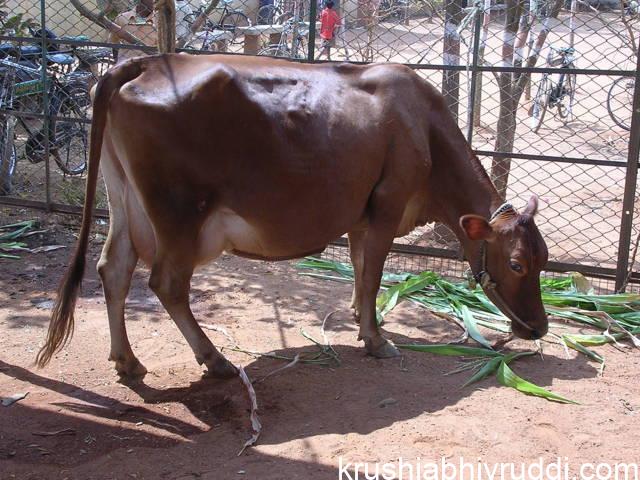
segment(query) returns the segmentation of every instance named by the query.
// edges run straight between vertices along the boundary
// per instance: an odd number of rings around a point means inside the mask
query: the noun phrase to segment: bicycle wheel
[[[635,79],[628,77],[620,77],[614,81],[609,90],[607,98],[607,109],[610,116],[616,125],[628,131],[631,129],[631,124],[633,97],[635,86]]]
[[[279,24],[282,20],[283,13],[280,8],[272,4],[267,4],[260,7],[257,13],[257,24],[268,25],[274,25]]]
[[[294,58],[301,59],[306,59],[308,55],[308,49],[306,43],[306,38],[303,36],[299,36],[298,41],[297,52],[295,52]]]
[[[2,115],[0,127],[0,196],[9,195],[12,189],[12,179],[15,172],[17,161],[17,156],[14,141],[14,121],[7,115]]]
[[[50,152],[59,167],[66,175],[80,175],[87,169],[88,142],[88,134],[89,126],[85,121],[87,117],[87,101],[89,93],[85,85],[77,84],[67,86],[63,89],[57,91],[53,94],[51,112],[53,117],[50,123]]]
[[[243,40],[237,27],[247,27],[251,26],[251,22],[245,14],[239,11],[232,11],[223,17],[220,23],[221,29],[232,33],[232,37],[229,44],[240,44]]]
[[[551,95],[552,87],[549,77],[545,73],[540,82],[534,99],[532,111],[532,128],[534,133],[537,133],[543,122],[546,111],[548,107],[549,101]]]
[[[565,82],[563,94],[561,99],[558,103],[558,113],[561,119],[566,123],[568,123],[574,120],[574,104],[576,88],[576,74],[568,74],[565,78]]]
[[[185,44],[184,48],[202,51],[206,51],[213,52],[218,51],[218,44],[215,40],[216,36],[213,32],[213,28],[212,30],[201,30],[195,34],[191,40]]]

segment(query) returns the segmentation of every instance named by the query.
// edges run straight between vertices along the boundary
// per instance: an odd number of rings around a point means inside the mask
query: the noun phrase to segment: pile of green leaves
[[[495,351],[480,331],[480,326],[504,333],[511,332],[510,320],[493,305],[479,287],[472,288],[467,282],[456,283],[449,281],[432,272],[427,271],[419,274],[383,274],[381,289],[376,304],[379,323],[403,299],[409,300],[439,315],[457,321],[466,331],[463,341],[467,335],[480,344],[481,348],[458,345],[397,345],[401,348],[471,358],[465,365],[476,372],[465,385],[475,382],[495,373],[499,382],[523,392],[562,402],[570,401],[518,377],[508,365],[511,361],[536,352],[528,352],[505,355]],[[550,323],[550,336],[567,348],[573,349],[600,363],[602,369],[605,363],[604,357],[588,347],[629,339],[640,348],[640,341],[634,336],[640,332],[640,294],[595,295],[588,282],[582,275],[575,273],[568,277],[541,279],[542,300],[548,313],[554,321]],[[308,257],[296,265],[301,268],[314,270],[302,274],[320,278],[348,282],[353,282],[353,270],[351,265],[312,257]],[[579,334],[566,332],[568,321],[599,330],[599,334]]]
[[[38,222],[34,220],[30,220],[2,226],[0,226],[0,258],[5,258],[16,259],[20,258],[15,252],[28,251],[27,244],[19,240],[23,239],[28,236],[33,234]]]

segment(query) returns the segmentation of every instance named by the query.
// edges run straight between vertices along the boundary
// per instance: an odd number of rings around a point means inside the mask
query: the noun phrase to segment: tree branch
[[[70,2],[76,9],[83,16],[127,42],[134,44],[144,45],[144,43],[134,35],[129,32],[123,27],[116,24],[107,18],[104,11],[97,14],[91,11],[83,5],[81,4],[79,0],[70,0]]]

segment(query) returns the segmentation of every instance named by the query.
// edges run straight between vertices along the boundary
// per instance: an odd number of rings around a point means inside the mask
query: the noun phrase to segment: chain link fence
[[[604,288],[619,289],[627,280],[640,227],[635,221],[640,207],[635,197],[640,140],[638,70],[638,43],[640,39],[640,14],[637,0],[367,0],[334,0],[331,8],[339,18],[333,33],[326,3],[305,0],[177,0],[176,5],[176,42],[179,49],[199,54],[218,53],[279,56],[299,61],[397,62],[407,64],[426,80],[441,87],[449,106],[499,191],[520,208],[534,192],[542,199],[538,223],[550,249],[549,271],[577,271],[603,279]],[[0,203],[75,213],[83,202],[91,108],[89,90],[106,70],[123,59],[155,52],[156,24],[152,0],[20,0],[0,0]],[[397,241],[389,261],[390,268],[409,270],[432,268],[453,275],[461,274],[461,254],[456,240],[444,226],[436,225],[421,228]],[[326,253],[335,258],[346,258],[340,241]],[[103,191],[98,196],[98,214],[106,215],[106,197]],[[629,278],[634,283],[640,280],[634,270]]]

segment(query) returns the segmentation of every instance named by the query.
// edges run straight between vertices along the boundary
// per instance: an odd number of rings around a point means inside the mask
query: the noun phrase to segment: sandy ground
[[[582,462],[638,462],[640,385],[637,381],[640,354],[629,349],[598,348],[608,361],[604,377],[599,377],[597,364],[546,343],[544,359],[531,357],[512,364],[518,374],[581,403],[576,406],[555,404],[502,387],[492,378],[472,387],[461,388],[465,375],[443,376],[457,366],[455,359],[411,352],[398,359],[382,361],[367,357],[356,338],[356,328],[348,312],[350,286],[301,276],[291,263],[255,262],[226,256],[195,274],[191,296],[193,310],[202,323],[225,327],[243,349],[288,355],[315,350],[313,345],[300,334],[302,329],[319,339],[322,319],[336,309],[326,329],[342,360],[340,367],[297,365],[255,385],[264,431],[256,447],[236,456],[249,434],[248,400],[240,382],[204,380],[186,342],[146,285],[148,271],[137,270],[127,306],[129,335],[135,352],[150,371],[142,384],[121,385],[108,359],[109,339],[106,311],[95,267],[102,237],[98,236],[90,248],[88,273],[77,309],[76,330],[72,343],[41,371],[32,364],[44,336],[55,286],[63,273],[70,248],[0,263],[0,397],[29,391],[27,398],[0,410],[0,479],[339,479],[339,458],[346,462],[390,462],[399,459],[437,461],[442,457],[455,462],[462,456],[470,462],[526,462],[566,458],[573,473]],[[449,341],[459,336],[456,327],[409,304],[402,304],[388,316],[387,335],[397,343],[432,343]],[[285,363],[226,351],[231,360],[244,366],[251,378],[260,378]],[[58,228],[33,242],[72,244],[74,240],[68,229]],[[206,331],[216,346],[228,345],[227,339],[217,331]],[[528,342],[513,342],[508,349],[531,348]],[[66,429],[69,435],[40,436]]]

